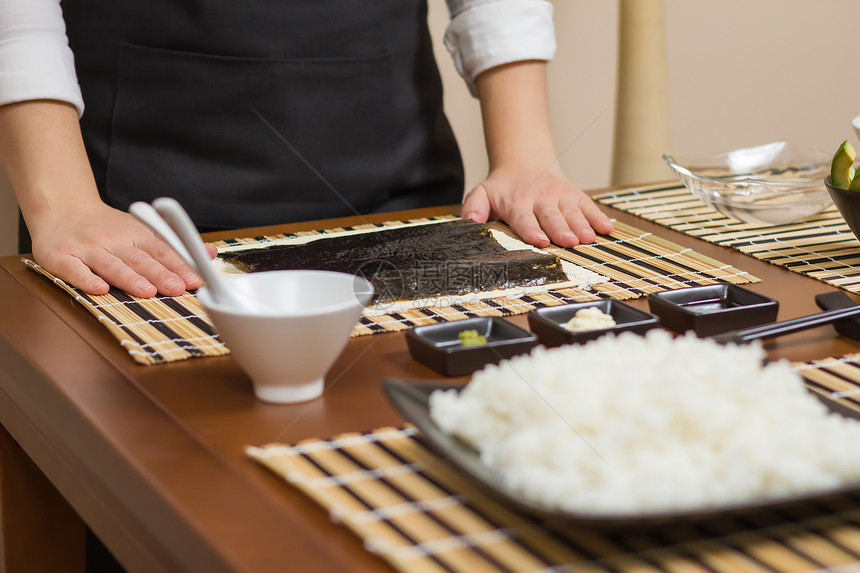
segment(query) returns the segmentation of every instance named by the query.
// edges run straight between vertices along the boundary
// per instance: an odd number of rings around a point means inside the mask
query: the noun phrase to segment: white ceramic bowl
[[[345,346],[364,306],[370,302],[374,289],[367,280],[349,274],[325,271],[288,270],[247,274],[230,279],[227,285],[262,305],[265,310],[250,311],[224,305],[213,300],[206,287],[201,288],[196,295],[236,361],[252,380],[255,394],[260,400],[276,403],[292,403],[310,400],[322,395],[324,377]]]

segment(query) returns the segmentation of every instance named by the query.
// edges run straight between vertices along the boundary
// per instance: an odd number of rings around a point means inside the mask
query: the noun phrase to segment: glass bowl
[[[688,155],[663,155],[664,159],[675,172],[682,183],[698,198],[725,215],[745,222],[764,226],[790,224],[810,217],[831,205],[831,200],[822,180],[829,174],[832,155],[797,145],[789,141],[778,142],[716,154]]]

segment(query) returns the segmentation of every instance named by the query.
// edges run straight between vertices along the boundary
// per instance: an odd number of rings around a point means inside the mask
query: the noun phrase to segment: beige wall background
[[[667,56],[669,79],[671,152],[719,152],[788,138],[825,151],[834,150],[843,139],[855,139],[849,120],[860,113],[860,68],[855,63],[860,52],[856,22],[860,21],[860,1],[846,0],[665,0]],[[605,0],[554,0],[558,53],[549,66],[550,112],[558,151],[570,146],[558,159],[568,176],[583,189],[609,185],[616,84],[618,2]],[[447,54],[440,50],[437,55],[446,87],[446,109],[463,148],[469,188],[480,181],[486,172],[479,110],[454,71]],[[442,0],[431,0],[431,23],[437,36],[441,36],[448,15]],[[667,166],[666,178],[673,177]]]
[[[834,150],[843,139],[855,140],[849,120],[860,113],[860,77],[857,23],[860,19],[860,1],[846,0],[665,0],[667,56],[669,75],[671,151],[718,152],[787,138],[825,151]],[[549,67],[550,109],[557,149],[567,149],[558,160],[569,177],[584,189],[609,185],[614,112],[618,2],[607,0],[554,0],[558,53]],[[437,42],[437,55],[446,89],[446,110],[460,142],[467,171],[467,189],[482,180],[486,171],[479,107],[455,71],[441,42]],[[0,177],[0,255],[16,253],[17,206],[4,178]],[[431,29],[440,41],[448,18],[444,0],[429,0]]]

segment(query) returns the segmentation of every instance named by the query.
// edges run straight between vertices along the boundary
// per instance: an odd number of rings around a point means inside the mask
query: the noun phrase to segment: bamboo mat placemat
[[[220,338],[196,297],[191,291],[176,297],[157,296],[147,299],[136,297],[112,286],[106,295],[88,295],[54,276],[32,260],[24,259],[26,266],[44,276],[70,295],[89,312],[109,331],[136,362],[146,365],[170,362],[195,357],[229,355],[229,351]]]
[[[597,201],[700,239],[719,245],[733,248],[756,258],[817,279],[856,294],[860,294],[860,244],[834,206],[799,223],[775,226],[761,226],[742,222],[723,215],[696,198],[681,184],[667,183],[598,194],[593,198]]]
[[[808,387],[821,395],[855,409],[860,410],[860,353],[836,358],[832,357],[813,361],[808,363],[797,363],[793,365],[798,373],[802,375]]]
[[[860,498],[841,499],[838,509],[826,501],[797,509],[758,514],[752,519],[730,518],[701,524],[610,532],[573,526],[553,528],[507,509],[487,496],[423,446],[410,427],[381,429],[367,434],[346,434],[330,440],[311,440],[291,447],[278,445],[250,449],[248,454],[280,475],[328,511],[331,519],[360,537],[366,549],[386,560],[397,570],[408,573],[441,572],[623,572],[794,572],[838,569],[860,562]]]
[[[332,440],[311,439],[292,446],[277,444],[247,448],[248,455],[285,479],[325,509],[333,521],[346,527],[363,540],[364,546],[402,572],[533,572],[578,571],[607,573],[623,571],[722,572],[788,572],[849,569],[860,570],[860,496],[841,497],[838,502],[823,500],[801,506],[697,523],[611,531],[574,526],[552,527],[510,510],[489,497],[463,475],[421,444],[411,426],[335,436]],[[794,365],[812,387],[826,394],[860,389],[860,356]]]
[[[608,298],[621,300],[635,298],[654,292],[722,281],[740,284],[760,281],[750,274],[625,224],[618,223],[610,236],[598,236],[596,243],[570,249],[555,247],[544,250],[609,279],[607,283],[594,285],[591,291],[573,287],[515,297],[501,297],[362,317],[353,331],[353,336],[400,331],[414,326],[459,320],[477,316],[508,316],[525,313],[535,308]],[[193,293],[186,293],[181,296],[140,299],[113,287],[107,295],[89,296],[57,278],[33,261],[25,260],[27,266],[43,275],[68,293],[98,319],[139,364],[156,364],[196,357],[223,355],[229,353]],[[286,238],[286,234],[271,236],[236,239],[214,243],[220,248],[257,245]],[[289,237],[335,233],[369,227],[361,226],[305,232]],[[370,227],[405,224],[395,221]],[[417,224],[429,219],[410,221]]]

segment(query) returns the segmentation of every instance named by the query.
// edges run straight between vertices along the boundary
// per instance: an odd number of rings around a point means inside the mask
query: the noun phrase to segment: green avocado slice
[[[848,190],[852,182],[853,174],[852,165],[856,157],[855,151],[849,141],[845,140],[838,149],[833,158],[831,166],[831,184],[835,187]]]
[[[855,172],[854,168],[851,168],[851,180],[848,189],[854,191],[860,191],[860,177],[855,177]]]

